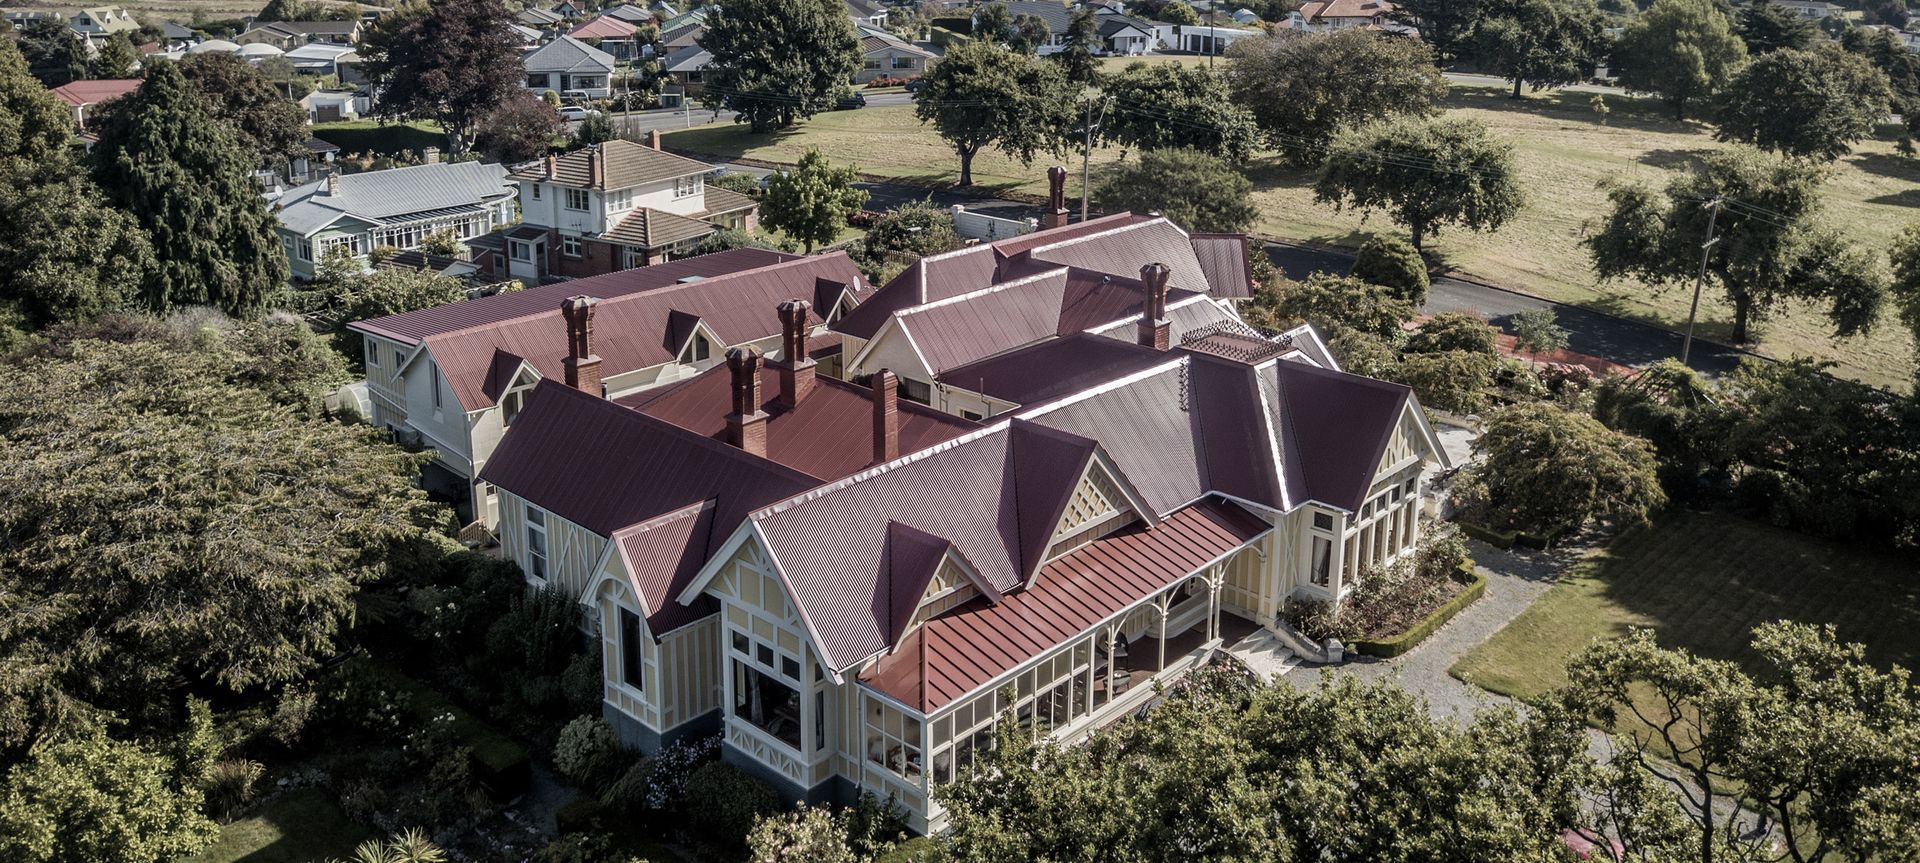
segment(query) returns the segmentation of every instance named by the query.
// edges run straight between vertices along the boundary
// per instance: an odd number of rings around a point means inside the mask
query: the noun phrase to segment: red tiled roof
[[[741,248],[666,262],[585,279],[534,286],[518,292],[505,293],[351,323],[350,328],[413,345],[426,337],[530,316],[555,313],[564,299],[582,293],[581,289],[604,300],[636,293],[674,287],[685,277],[709,278],[797,259],[801,257],[759,248]]]
[[[993,356],[945,371],[938,377],[944,383],[1020,405],[1029,405],[1072,393],[1166,362],[1169,355],[1121,338],[1075,333]]]
[[[728,346],[772,337],[781,331],[775,307],[785,299],[819,297],[819,280],[852,287],[861,283],[858,269],[844,253],[837,252],[719,275],[649,291],[633,292],[603,300],[596,308],[594,318],[594,352],[601,358],[603,378],[671,361],[687,333],[675,331],[675,322],[697,319]],[[566,353],[566,325],[556,300],[547,312],[427,337],[424,341],[457,399],[468,412],[493,405],[496,399],[486,391],[485,383],[496,362],[495,353],[502,350],[527,360],[546,378],[561,377]],[[603,286],[619,287],[624,272],[561,283],[567,295],[600,295]]]
[[[767,419],[767,458],[822,481],[840,479],[872,464],[872,390],[819,375],[812,390],[792,410],[778,405],[779,385],[778,371],[769,367],[761,371],[760,390]],[[623,397],[618,403],[706,437],[723,441],[726,432],[725,415],[731,410],[731,372],[723,363],[682,384]],[[900,452],[915,452],[978,429],[978,424],[904,400],[898,402]]]
[[[634,24],[603,15],[579,25],[568,32],[568,36],[579,39],[592,38],[622,40],[632,38],[636,28]]]
[[[1004,596],[996,604],[982,598],[928,621],[907,638],[909,643],[860,676],[862,681],[918,710],[928,713],[980,688],[1006,672],[1038,656],[1262,535],[1270,526],[1230,503],[1209,497],[1177,511],[1151,528],[1139,525],[1107,536],[1045,565],[1032,588]]]
[[[1249,255],[1258,251],[1245,234],[1208,234],[1196,233],[1189,236],[1194,253],[1211,289],[1210,296],[1221,299],[1246,299],[1253,295],[1254,280]]]
[[[68,105],[77,107],[91,105],[121,97],[136,90],[142,84],[142,79],[98,79],[76,81],[54,88],[52,92]]]

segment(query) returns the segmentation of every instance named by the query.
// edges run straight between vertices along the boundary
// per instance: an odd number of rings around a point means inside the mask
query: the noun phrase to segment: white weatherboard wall
[[[956,233],[962,237],[989,241],[1023,235],[1038,230],[1038,221],[1034,219],[1007,219],[970,211],[961,205],[952,205],[951,211]]]

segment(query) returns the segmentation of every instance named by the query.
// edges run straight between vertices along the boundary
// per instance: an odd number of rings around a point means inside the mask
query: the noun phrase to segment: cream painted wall
[[[546,513],[547,578],[543,581],[536,580],[530,571],[527,550],[526,500],[504,489],[497,491],[499,520],[498,529],[503,558],[518,563],[526,573],[528,583],[533,586],[553,586],[587,604],[594,600],[584,594],[597,570],[601,557],[607,550],[610,540],[550,512]]]

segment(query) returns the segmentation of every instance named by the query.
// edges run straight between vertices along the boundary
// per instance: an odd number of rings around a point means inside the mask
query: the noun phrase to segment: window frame
[[[581,212],[588,212],[591,208],[591,193],[587,190],[568,187],[564,191],[563,207],[568,211]],[[576,206],[576,195],[578,202]]]
[[[563,234],[561,238],[563,255],[574,258],[583,257],[583,245],[581,238]]]
[[[524,529],[523,568],[529,576],[543,584],[549,580],[549,565],[550,547],[548,543],[549,536],[545,510],[528,502],[523,517]],[[536,538],[538,547],[536,551]]]
[[[616,680],[619,684],[637,693],[645,693],[644,644],[639,640],[645,637],[640,628],[642,621],[638,613],[623,606],[617,606],[617,636],[619,644],[618,659],[620,670]]]

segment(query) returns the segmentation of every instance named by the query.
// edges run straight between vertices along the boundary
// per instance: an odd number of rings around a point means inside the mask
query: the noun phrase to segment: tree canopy
[[[782,232],[802,243],[809,255],[817,245],[832,242],[866,200],[867,192],[853,187],[858,175],[852,166],[832,166],[818,149],[810,149],[791,170],[768,177],[761,205],[761,221],[763,225]]]
[[[1913,336],[1916,350],[1920,350],[1920,225],[1911,224],[1898,235],[1889,251],[1893,272],[1891,286],[1899,318]],[[1920,399],[1920,368],[1916,368],[1914,375],[1914,395]]]
[[[1482,0],[1401,0],[1394,4],[1393,21],[1419,28],[1420,40],[1431,46],[1435,57],[1442,59],[1453,59],[1470,50],[1470,40],[1481,13]]]
[[[1447,92],[1447,83],[1434,63],[1434,53],[1421,40],[1385,38],[1359,29],[1325,34],[1285,34],[1269,38],[1236,40],[1231,50],[1226,77],[1235,100],[1250,111],[1269,144],[1297,166],[1318,166],[1337,133],[1372,122],[1404,116],[1427,116],[1437,111],[1436,102]]]
[[[1727,87],[1720,100],[1716,139],[1746,143],[1763,149],[1792,156],[1831,160],[1850,151],[1851,145],[1871,135],[1874,125],[1889,112],[1891,96],[1886,77],[1866,58],[1829,44],[1810,51],[1783,49],[1764,54],[1743,69]]]
[[[1051,55],[1050,59],[1061,64],[1068,80],[1083,85],[1094,83],[1099,71],[1099,64],[1094,52],[1105,50],[1098,33],[1096,13],[1089,7],[1077,7],[1072,12],[1068,29],[1063,35],[1065,43],[1061,50]]]
[[[1407,118],[1343,132],[1331,146],[1322,175],[1315,187],[1316,201],[1368,211],[1381,210],[1409,229],[1414,248],[1421,248],[1427,235],[1449,224],[1482,231],[1496,230],[1517,214],[1525,199],[1515,169],[1511,145],[1491,138],[1484,123],[1466,118],[1419,119]]]
[[[1512,83],[1512,98],[1520,98],[1523,84],[1535,90],[1554,88],[1582,80],[1604,48],[1603,19],[1591,0],[1483,0],[1473,35],[1474,54],[1481,65]]]
[[[1710,153],[1699,166],[1674,176],[1662,194],[1638,183],[1610,187],[1611,211],[1584,241],[1600,277],[1634,276],[1657,286],[1688,284],[1695,278],[1710,216],[1708,201],[1723,200],[1713,228],[1720,239],[1709,252],[1706,275],[1734,308],[1732,339],[1740,344],[1750,340],[1750,325],[1766,318],[1792,299],[1824,302],[1837,336],[1849,336],[1866,331],[1876,322],[1885,294],[1885,278],[1876,272],[1851,272],[1827,266],[1834,261],[1819,255],[1845,242],[1817,230],[1813,221],[1819,207],[1820,168],[1802,161],[1772,157],[1742,147]],[[1800,278],[1813,271],[1822,278]]]
[[[478,120],[519,89],[525,78],[520,40],[511,28],[517,22],[505,5],[494,0],[410,0],[379,18],[365,33],[358,51],[365,60],[360,69],[378,94],[374,108],[382,116],[430,120],[439,123],[447,135],[451,155],[462,155],[470,149]]]
[[[298,104],[284,97],[260,72],[235,54],[206,53],[184,57],[179,68],[205,97],[211,113],[231,126],[242,144],[257,154],[261,164],[277,167],[310,154],[306,146],[311,138],[305,113]]]
[[[15,42],[33,75],[49,87],[56,87],[86,76],[88,54],[84,43],[63,17],[31,19],[15,36]]]
[[[1406,241],[1394,235],[1377,234],[1370,237],[1359,249],[1350,274],[1354,277],[1389,289],[1416,309],[1425,304],[1430,286],[1430,281],[1426,264],[1419,251]]]
[[[868,250],[880,249],[899,251],[921,256],[926,256],[953,250],[961,244],[955,231],[953,217],[948,209],[934,204],[929,199],[908,203],[885,212],[875,219],[867,235]]]
[[[1119,73],[1107,76],[1100,85],[1109,101],[1104,120],[1100,121],[1101,139],[1141,151],[1166,148],[1190,148],[1242,163],[1249,159],[1258,141],[1259,131],[1251,112],[1231,99],[1225,79],[1208,67],[1135,62]]]
[[[286,283],[290,268],[275,229],[276,220],[253,177],[258,155],[247,150],[229,124],[219,120],[206,100],[174,63],[156,66],[137,90],[121,98],[98,130],[99,139],[93,150],[93,174],[100,187],[147,232],[156,260],[138,298],[147,308],[158,311],[184,305],[209,304],[236,316],[257,315],[265,306],[267,297]]]
[[[1735,34],[1727,15],[1711,0],[1660,0],[1644,13],[1630,20],[1612,50],[1621,86],[1629,90],[1655,94],[1674,109],[1675,119],[1684,119],[1688,105],[1706,101],[1722,90],[1746,61],[1747,47]]]
[[[1028,165],[1039,153],[1064,153],[1066,132],[1080,119],[1075,102],[1078,88],[1066,79],[1059,65],[980,41],[955,46],[921,78],[925,85],[914,97],[916,115],[923,123],[932,124],[961,159],[960,187],[971,186],[973,158],[990,146]]]
[[[111,739],[95,724],[83,723],[84,727],[41,745],[5,774],[0,784],[0,856],[16,863],[165,863],[200,851],[218,835],[218,827],[201,813],[202,793],[179,780],[172,760],[140,744]]]
[[[1757,0],[1740,9],[1738,31],[1750,54],[1756,56],[1781,49],[1806,50],[1814,46],[1821,35],[1812,21],[1800,15],[1797,11],[1767,0]]]
[[[489,158],[509,164],[537,159],[548,152],[556,135],[560,134],[564,126],[557,113],[541,98],[526,90],[517,90],[507,96],[476,120],[474,146]],[[582,131],[593,121],[591,117],[582,123]],[[602,115],[600,123],[608,122]]]
[[[1138,160],[1114,165],[1101,172],[1092,197],[1098,207],[1107,211],[1157,212],[1189,231],[1237,233],[1247,231],[1259,217],[1259,210],[1251,201],[1252,183],[1230,163],[1220,157],[1189,149],[1143,151]]]
[[[699,44],[713,56],[703,75],[709,105],[737,112],[736,122],[748,123],[755,133],[767,132],[831,108],[861,66],[860,41],[842,4],[836,0],[732,0],[709,14]]]
[[[1506,407],[1488,416],[1472,447],[1483,459],[1464,474],[1457,493],[1472,518],[1500,529],[1515,529],[1545,535],[1578,528],[1598,517],[1642,524],[1667,501],[1658,479],[1653,447],[1644,440],[1610,429],[1590,417],[1547,402],[1529,402]]]

